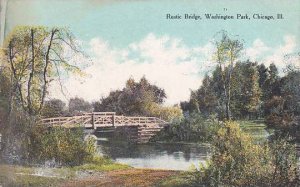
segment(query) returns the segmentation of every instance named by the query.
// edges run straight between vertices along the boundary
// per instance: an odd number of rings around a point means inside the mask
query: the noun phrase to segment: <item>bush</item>
[[[144,107],[145,113],[149,116],[158,117],[169,122],[170,122],[182,119],[183,118],[183,114],[181,109],[177,106],[171,106],[169,107],[165,106],[161,106],[160,104],[153,102],[148,102]]]
[[[204,119],[200,114],[196,113],[192,113],[192,114],[187,116],[184,118],[180,120],[174,121],[173,122],[170,126],[163,131],[160,132],[156,138],[156,140],[159,139],[171,141],[189,141],[196,142],[194,141],[204,142],[208,142],[212,140],[214,135],[215,135],[219,127],[218,123],[213,117],[210,119]]]
[[[298,177],[297,160],[296,161],[295,147],[284,140],[280,140],[270,144],[262,145],[255,144],[250,136],[242,132],[237,123],[233,122],[226,122],[223,127],[218,130],[217,134],[212,143],[214,150],[212,157],[207,168],[203,169],[196,174],[197,184],[201,184],[207,186],[256,186],[295,186],[299,185]]]
[[[70,129],[58,127],[48,129],[40,126],[37,126],[32,129],[28,138],[28,141],[24,142],[25,146],[27,146],[28,153],[28,157],[30,162],[38,162],[42,163],[48,160],[54,160],[56,164],[61,165],[66,165],[70,166],[79,165],[85,162],[90,159],[92,159],[96,151],[95,146],[95,140],[88,138],[85,142],[83,139],[83,129],[81,128]]]

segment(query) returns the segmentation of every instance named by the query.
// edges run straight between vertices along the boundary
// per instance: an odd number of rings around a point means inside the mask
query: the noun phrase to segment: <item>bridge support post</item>
[[[95,124],[95,116],[93,112],[92,115],[92,128],[95,129],[96,129]]]
[[[112,126],[115,126],[115,114],[113,114],[112,117]]]

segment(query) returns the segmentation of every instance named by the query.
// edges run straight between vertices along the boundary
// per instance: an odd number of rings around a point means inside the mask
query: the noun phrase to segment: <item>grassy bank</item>
[[[126,165],[113,162],[109,159],[104,158],[100,157],[96,157],[90,162],[83,165],[78,166],[74,167],[48,168],[36,167],[18,166],[14,165],[3,165],[5,164],[0,165],[0,186],[45,186],[58,186],[62,183],[79,178],[86,177],[92,174],[99,172],[106,172],[110,171],[119,170],[130,169],[130,167]]]
[[[137,169],[115,163],[110,165],[96,166],[92,166],[92,164],[80,166],[72,168],[43,168],[27,167],[8,165],[0,165],[0,185],[5,186],[50,186],[101,186],[105,187],[126,186],[158,186],[165,185],[164,180],[170,177],[180,175],[179,171],[144,169]]]
[[[55,186],[67,179],[72,178],[75,174],[75,172],[74,172],[68,168],[46,169],[44,169],[44,173],[43,172],[43,168],[28,167],[11,165],[0,165],[0,186],[51,186]],[[44,176],[42,174],[47,174]]]
[[[263,141],[267,140],[267,138],[271,132],[267,131],[266,126],[263,120],[239,120],[241,121],[237,121],[237,122],[240,126],[243,132],[250,134],[253,137],[254,141]]]

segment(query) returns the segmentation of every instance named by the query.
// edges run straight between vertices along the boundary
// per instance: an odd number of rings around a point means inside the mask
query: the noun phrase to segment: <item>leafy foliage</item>
[[[155,116],[165,120],[169,122],[170,122],[182,119],[183,117],[182,110],[177,106],[168,107],[166,106],[162,106],[156,103],[152,102],[148,103],[144,106],[145,110],[149,116]]]
[[[150,116],[159,117],[169,121],[173,119],[182,117],[182,113],[180,108],[176,107],[165,107],[161,105],[164,101],[166,97],[165,91],[155,85],[150,84],[148,80],[144,76],[139,82],[135,82],[131,77],[126,83],[126,87],[121,90],[112,91],[106,98],[102,98],[99,102],[94,103],[94,110],[98,112],[113,111],[117,112],[119,114],[133,116]]]
[[[0,69],[0,83],[1,81],[0,88],[0,133],[4,131],[5,123],[7,122],[9,103],[9,95],[10,83],[9,79],[5,73],[5,71],[4,69]]]
[[[257,64],[249,61],[242,63],[240,62],[236,63],[232,70],[232,74],[230,90],[231,95],[230,104],[230,109],[231,117],[235,119],[252,118],[257,118],[260,114],[261,109],[262,105],[261,100],[261,89],[259,86],[259,74]],[[191,97],[189,103],[181,103],[182,107],[185,111],[194,112],[200,112],[206,117],[217,114],[218,118],[222,119],[226,118],[226,106],[225,102],[226,98],[222,90],[222,78],[220,77],[221,71],[220,67],[216,67],[211,76],[206,75],[204,79],[200,88],[196,90],[191,92]],[[225,69],[226,72],[230,70]]]
[[[65,116],[66,114],[66,104],[62,101],[58,99],[53,99],[46,101],[41,113],[42,113],[41,115],[46,118],[54,117]]]
[[[30,26],[24,26],[22,27],[16,27],[6,39],[4,46],[5,49],[3,53],[6,64],[5,66],[9,69],[9,75],[12,79],[10,93],[10,107],[21,106],[26,113],[30,116],[34,116],[39,115],[43,107],[46,96],[48,92],[49,83],[54,80],[60,81],[60,75],[66,72],[72,72],[80,74],[81,72],[77,66],[67,61],[68,59],[66,52],[68,48],[75,53],[80,53],[79,48],[68,30],[61,28],[34,27]]]
[[[5,94],[0,92],[0,113],[3,106],[6,117],[1,124],[1,128],[3,125],[4,133],[3,138],[5,153],[9,158],[22,155],[26,160],[31,153],[27,152],[30,148],[36,146],[29,140],[32,134],[31,130],[35,125],[44,107],[49,85],[54,80],[60,82],[61,76],[71,72],[81,75],[81,71],[77,65],[70,62],[69,59],[70,54],[72,55],[81,53],[81,52],[71,33],[67,29],[61,28],[53,28],[29,26],[21,26],[15,28],[7,37],[1,52],[1,79],[6,82],[1,83],[0,91],[5,90]],[[28,139],[28,146],[21,146],[23,142],[27,142]],[[56,102],[58,109],[62,103]],[[6,101],[1,103],[3,95]],[[44,111],[52,109],[46,107]],[[69,55],[65,54],[68,49]]]
[[[299,133],[300,129],[299,123],[300,117],[299,119],[300,111],[300,99],[299,95],[300,87],[300,71],[291,71],[284,77],[280,81],[280,94],[275,95],[266,101],[265,105],[264,110],[266,117],[266,121],[269,127],[274,128],[287,135],[297,138],[297,130]]]
[[[298,177],[299,171],[298,171],[295,147],[286,141],[281,139],[270,144],[263,145],[255,144],[250,136],[241,131],[238,124],[234,122],[226,122],[223,127],[219,129],[213,141],[213,145],[214,151],[211,160],[208,164],[207,168],[201,169],[203,170],[196,175],[198,175],[196,183],[208,186],[220,186],[224,185],[235,186],[295,186],[299,185]]]
[[[28,140],[23,142],[27,149],[27,159],[31,162],[36,162],[38,161],[42,163],[49,160],[53,160],[59,165],[66,165],[70,166],[79,165],[87,161],[92,159],[96,151],[95,148],[95,140],[89,139],[83,142],[83,129],[79,128],[74,129],[56,128],[46,129],[42,127],[36,127],[32,129]]]
[[[225,31],[221,32],[222,35],[220,40],[216,41],[215,44],[216,50],[213,57],[218,64],[220,75],[221,87],[222,93],[224,97],[223,101],[225,105],[225,118],[228,120],[232,119],[231,118],[231,98],[232,84],[233,70],[234,66],[240,57],[243,49],[243,42],[238,39],[231,38]]]
[[[91,112],[93,110],[92,105],[88,102],[86,101],[82,98],[74,97],[76,98],[71,98],[69,101],[69,113],[72,115],[76,115],[77,113],[86,112]]]
[[[155,140],[174,141],[189,141],[193,142],[197,141],[202,142],[210,142],[213,138],[216,132],[219,127],[218,123],[212,116],[210,119],[206,119],[202,116],[197,113],[192,113],[192,114],[182,119],[173,121],[173,123],[163,131],[160,132],[157,136]]]

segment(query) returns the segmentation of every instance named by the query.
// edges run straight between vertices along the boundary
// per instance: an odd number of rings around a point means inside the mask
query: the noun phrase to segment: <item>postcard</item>
[[[0,0],[0,186],[166,186],[299,186],[300,125],[300,0],[242,0],[214,0],[51,0]]]

